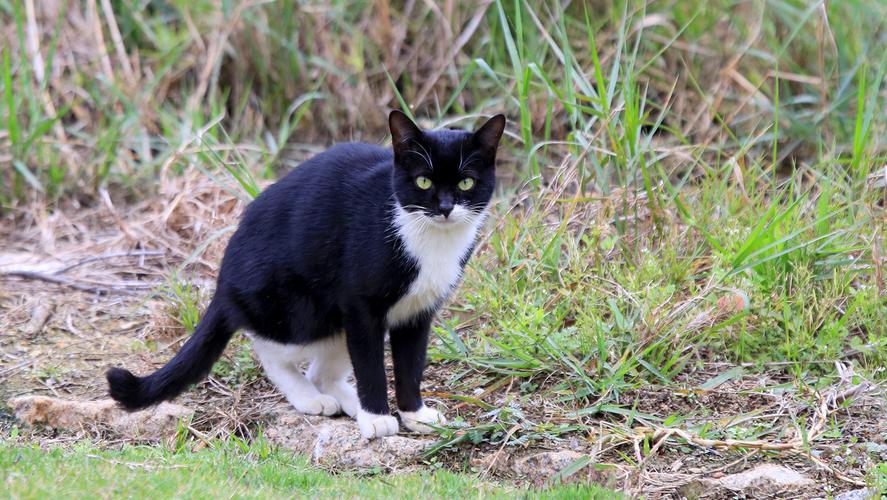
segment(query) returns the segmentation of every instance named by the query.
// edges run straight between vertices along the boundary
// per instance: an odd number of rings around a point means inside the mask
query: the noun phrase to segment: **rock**
[[[773,464],[762,464],[750,470],[735,474],[727,475],[717,479],[709,478],[703,478],[689,483],[681,488],[683,494],[689,497],[720,497],[738,493],[742,496],[771,496],[794,489],[815,485],[814,480],[796,471],[784,466]]]
[[[379,467],[390,469],[413,460],[433,443],[434,439],[394,436],[369,440],[362,437],[354,420],[345,417],[337,418],[303,415],[292,411],[286,410],[281,412],[276,420],[265,429],[264,436],[275,445],[309,455],[315,463],[332,466],[361,469]]]
[[[43,330],[53,312],[53,305],[44,303],[40,303],[31,309],[31,317],[29,321],[21,327],[21,333],[27,338],[31,338],[40,334]]]
[[[882,460],[887,461],[887,444],[878,443],[874,442],[866,442],[863,446],[868,454],[878,456]]]
[[[490,471],[503,472],[511,472],[510,463],[512,456],[508,453],[491,452],[484,455],[472,457],[470,463],[475,469],[486,473]]]
[[[584,454],[571,450],[560,450],[556,451],[546,451],[530,455],[516,460],[512,467],[513,471],[521,476],[525,476],[531,479],[541,479],[546,480],[554,476],[572,464],[585,457]]]
[[[833,500],[866,500],[876,498],[874,489],[862,488],[864,489],[860,489],[848,491],[835,496],[834,496]]]
[[[43,396],[24,396],[11,399],[9,404],[18,419],[31,426],[39,424],[58,429],[110,431],[121,436],[142,439],[157,439],[174,435],[180,419],[193,415],[193,411],[183,406],[165,402],[151,408],[130,413],[120,408],[115,401],[108,399],[96,401],[75,401]]]
[[[564,482],[580,481],[597,483],[606,486],[612,486],[616,481],[617,471],[607,467],[596,467],[593,460],[587,455],[570,449],[539,452],[514,460],[511,467],[512,472],[537,487],[543,487],[572,466],[579,468],[569,471],[569,476],[559,478]]]

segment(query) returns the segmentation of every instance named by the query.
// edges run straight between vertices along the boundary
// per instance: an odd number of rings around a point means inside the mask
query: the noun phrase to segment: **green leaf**
[[[36,190],[40,192],[45,192],[42,185],[38,179],[27,167],[24,163],[19,160],[13,160],[13,166],[26,181]]]
[[[700,389],[707,390],[711,390],[731,380],[741,377],[744,373],[744,368],[740,366],[736,366],[708,380],[699,386]]]

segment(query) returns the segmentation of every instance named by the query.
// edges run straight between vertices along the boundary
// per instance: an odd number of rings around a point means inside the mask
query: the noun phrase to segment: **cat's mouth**
[[[452,228],[473,222],[477,213],[465,206],[457,205],[453,209],[448,215],[427,208],[415,206],[403,210],[407,213],[411,213],[414,218],[421,218],[424,222],[432,227],[441,228]]]
[[[442,214],[427,214],[427,217],[435,224],[443,226],[447,226],[456,224],[458,222],[456,217],[451,216],[445,216]]]
[[[426,216],[434,226],[444,228],[462,225],[473,222],[475,213],[463,207],[458,207],[458,209],[451,212],[448,216],[438,213],[432,213],[426,212]]]

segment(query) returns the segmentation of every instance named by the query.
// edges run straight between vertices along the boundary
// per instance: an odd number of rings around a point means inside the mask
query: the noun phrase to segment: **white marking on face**
[[[478,231],[486,218],[486,210],[477,213],[461,205],[455,205],[449,217],[430,217],[421,210],[410,212],[397,205],[395,209],[394,220],[396,230],[402,241],[405,254],[414,260],[418,270],[418,274],[406,293],[387,313],[388,326],[393,327],[434,308],[447,298],[458,283],[462,273],[461,260],[474,242]]]

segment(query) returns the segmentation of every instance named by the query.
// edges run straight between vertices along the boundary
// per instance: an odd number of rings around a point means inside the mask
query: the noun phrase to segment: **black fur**
[[[338,145],[305,162],[261,194],[246,210],[240,225],[228,244],[217,282],[216,293],[194,334],[169,363],[150,376],[138,377],[119,367],[107,372],[111,396],[130,411],[173,398],[206,376],[236,329],[247,328],[259,336],[282,343],[306,344],[345,330],[362,409],[377,414],[388,413],[386,376],[383,361],[387,311],[403,296],[418,273],[415,262],[403,253],[391,218],[396,201],[407,209],[447,215],[455,202],[479,211],[486,207],[493,192],[495,152],[504,127],[504,116],[496,116],[475,133],[451,130],[421,131],[404,114],[394,111],[389,118],[393,139],[393,151],[377,146],[355,143]],[[390,336],[395,369],[397,404],[404,411],[415,411],[423,404],[419,392],[433,310],[392,329]],[[475,186],[466,192],[455,187],[465,175],[474,178]],[[421,175],[433,180],[434,189],[418,189],[415,178]],[[435,168],[430,170],[422,155],[429,155]]]

